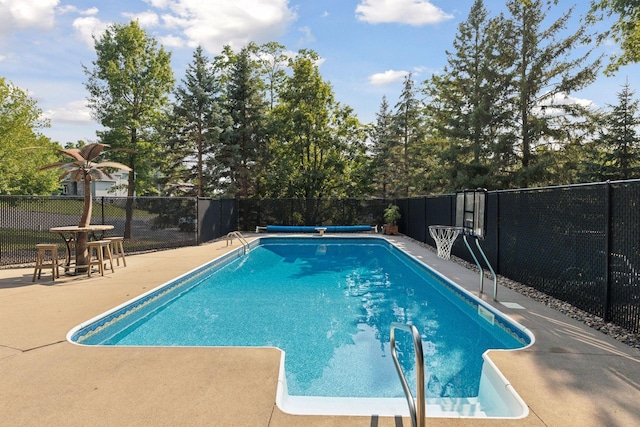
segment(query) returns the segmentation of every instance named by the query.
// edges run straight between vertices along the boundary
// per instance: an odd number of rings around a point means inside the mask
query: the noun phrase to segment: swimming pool
[[[70,340],[85,345],[204,346],[273,346],[284,350],[277,402],[282,410],[295,413],[344,413],[390,415],[405,415],[407,411],[400,384],[389,351],[390,322],[413,323],[421,331],[425,353],[425,367],[429,416],[517,416],[523,405],[515,395],[515,404],[495,401],[504,392],[503,379],[482,356],[487,349],[516,349],[531,344],[532,338],[528,332],[381,238],[318,237],[310,238],[263,237],[253,243],[248,256],[237,251],[219,258],[76,328],[69,333]],[[399,336],[398,345],[410,383],[415,384],[411,338]]]

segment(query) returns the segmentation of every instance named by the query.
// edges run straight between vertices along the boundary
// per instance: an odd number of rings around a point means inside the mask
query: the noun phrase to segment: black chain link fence
[[[610,184],[610,198],[608,226],[609,232],[607,238],[608,268],[607,287],[605,291],[608,317],[612,319],[617,323],[636,332],[640,332],[640,279],[639,275],[640,263],[640,182],[621,182]]]
[[[640,181],[634,181],[490,192],[487,198],[487,226],[482,246],[496,273],[525,284],[637,333],[640,329]],[[109,235],[125,235],[127,200],[131,205],[131,234],[125,241],[125,252],[137,252],[195,245],[221,237],[234,230],[253,232],[258,225],[383,225],[383,212],[390,202],[380,199],[273,199],[221,200],[186,198],[118,198],[94,198],[92,224],[109,224],[115,227]],[[58,226],[77,225],[82,209],[82,198],[55,197],[0,196],[0,266],[30,264],[34,263],[36,243],[55,242],[64,250],[63,239],[47,230]],[[395,200],[403,215],[399,222],[400,232],[419,241],[435,246],[428,232],[428,225],[453,225],[455,221],[455,194]],[[458,238],[451,253],[468,261],[474,262],[462,241]]]
[[[382,213],[387,205],[381,200],[346,199],[342,200],[310,200],[288,199],[249,200],[192,198],[134,197],[101,197],[93,199],[91,224],[111,224],[115,228],[107,233],[111,236],[124,236],[125,252],[133,253],[195,245],[219,238],[234,230],[254,231],[257,225],[277,224],[284,225],[343,225],[362,224],[373,225],[382,224]],[[61,237],[49,231],[50,228],[78,224],[83,207],[83,197],[56,197],[0,196],[0,266],[11,266],[35,263],[37,243],[58,243],[61,252],[66,248]],[[127,210],[131,211],[131,221],[127,228]]]
[[[0,266],[29,264],[35,261],[36,254],[35,245],[39,243],[58,243],[60,250],[64,250],[65,246],[62,237],[49,231],[50,228],[63,226],[78,225],[83,207],[83,198],[67,197],[0,196]],[[124,243],[126,252],[139,252],[193,245],[198,244],[197,225],[197,200],[192,198],[154,198],[136,197],[129,200],[132,208],[130,232]],[[122,197],[102,197],[93,199],[91,224],[104,224],[113,225],[114,229],[107,234],[111,236],[125,236],[127,199]]]
[[[278,225],[382,225],[384,220],[382,215],[388,203],[381,199],[249,199],[239,200],[239,224],[240,230],[247,231],[255,230],[256,226]]]
[[[480,244],[496,273],[527,285],[637,333],[640,329],[640,181],[634,181],[489,192],[487,200],[487,215],[486,237]],[[455,221],[455,194],[441,196],[397,200],[404,218],[400,223],[400,232],[420,241],[436,246],[428,231],[428,225],[453,225]],[[452,254],[473,263],[473,259],[460,238],[453,245]]]

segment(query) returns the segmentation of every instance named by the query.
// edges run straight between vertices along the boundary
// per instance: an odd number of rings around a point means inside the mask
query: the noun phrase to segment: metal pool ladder
[[[490,272],[493,278],[493,300],[497,302],[497,277],[493,269],[480,245],[477,236],[474,236],[476,245]],[[484,276],[484,270],[477,258],[467,240],[467,235],[464,235],[463,238],[465,244],[470,253],[471,254],[476,265],[479,270],[480,276],[480,287],[479,292],[480,296],[483,292]]]
[[[424,360],[422,342],[418,329],[413,325],[406,324],[395,322],[391,322],[390,345],[392,357],[406,396],[413,427],[424,427],[426,419],[425,406],[424,366]],[[399,329],[408,332],[412,335],[415,353],[416,373],[416,386],[417,394],[415,402],[412,394],[401,366],[397,357],[397,352],[395,344],[395,329]]]
[[[226,239],[227,247],[230,243],[233,244],[233,239],[234,237],[238,239],[242,245],[244,255],[248,252],[249,248],[249,244],[245,237],[238,231],[232,231],[227,234]]]

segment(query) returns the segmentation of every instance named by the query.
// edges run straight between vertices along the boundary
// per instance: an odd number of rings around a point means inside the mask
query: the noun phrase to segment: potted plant
[[[389,204],[389,205],[384,211],[384,216],[385,224],[384,228],[385,230],[385,234],[390,235],[398,235],[398,229],[397,222],[401,216],[400,211],[398,206],[393,204]]]

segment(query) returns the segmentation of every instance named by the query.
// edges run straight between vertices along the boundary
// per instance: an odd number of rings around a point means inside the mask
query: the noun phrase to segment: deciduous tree
[[[55,173],[51,172],[35,173],[39,167],[52,162],[57,158],[55,149],[60,147],[38,131],[50,124],[42,118],[42,112],[37,106],[36,101],[29,97],[25,91],[0,77],[0,194],[26,195],[45,194],[51,194],[58,189],[59,184]]]
[[[362,127],[351,109],[336,102],[331,86],[322,79],[317,64],[319,57],[314,51],[301,50],[295,58],[290,60],[292,75],[287,78],[279,95],[280,102],[272,111],[270,117],[270,127],[272,162],[267,178],[273,197],[287,197],[315,201],[324,198],[345,196],[354,194],[353,178],[359,174],[362,166],[352,162],[355,156],[362,153],[363,143],[365,136]],[[306,217],[299,220],[312,224],[320,205],[306,205]]]
[[[592,20],[598,20],[607,17],[617,16],[617,19],[609,30],[603,32],[599,37],[600,42],[604,42],[611,37],[621,48],[621,53],[616,53],[611,56],[610,62],[605,69],[605,74],[612,75],[621,67],[628,64],[640,62],[640,0],[592,0],[591,7],[590,16]]]
[[[138,189],[141,194],[144,189],[135,187],[137,178],[144,182],[143,176],[153,171],[153,158],[158,152],[158,146],[152,137],[159,127],[160,118],[165,114],[174,80],[170,62],[170,54],[142,29],[136,20],[126,24],[114,24],[108,27],[102,36],[94,38],[97,57],[91,69],[84,67],[89,80],[84,84],[89,93],[89,105],[94,116],[107,130],[98,133],[103,142],[108,142],[114,149],[110,154],[110,158],[125,164],[131,168],[128,184],[128,199],[126,210],[125,238],[131,237],[132,229],[133,202],[132,197]]]
[[[288,64],[288,57],[285,51],[285,46],[275,42],[270,42],[263,45],[259,46],[256,53],[258,58],[257,61],[260,68],[260,72],[263,77],[267,94],[269,109],[272,110],[278,101],[278,94],[282,85],[286,78],[286,71]]]

